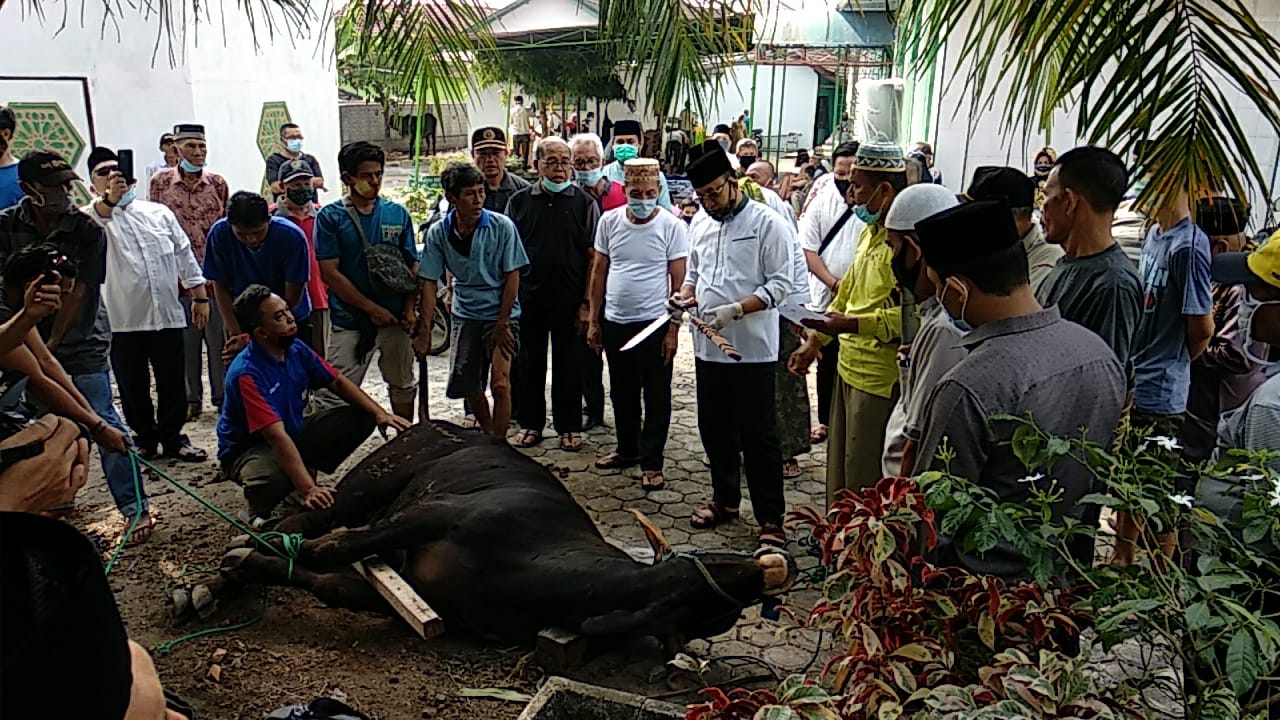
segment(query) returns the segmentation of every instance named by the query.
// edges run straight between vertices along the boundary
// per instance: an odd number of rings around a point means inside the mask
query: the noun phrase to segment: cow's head
[[[753,553],[726,551],[675,552],[659,528],[640,512],[632,510],[638,519],[655,554],[652,572],[655,592],[648,593],[652,600],[645,606],[632,611],[619,611],[587,620],[583,625],[584,632],[595,635],[639,634],[660,636],[708,637],[725,632],[737,622],[743,610],[767,598],[785,593],[796,581],[797,567],[792,557],[782,549],[763,547]]]

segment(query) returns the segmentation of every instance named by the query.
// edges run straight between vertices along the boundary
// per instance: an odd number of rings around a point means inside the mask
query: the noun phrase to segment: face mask
[[[872,213],[868,208],[868,204],[863,204],[854,206],[854,214],[858,220],[867,225],[871,225],[877,222],[881,216],[883,210]],[[878,193],[878,188],[871,197],[874,199]]]
[[[1253,298],[1246,290],[1242,295],[1238,318],[1238,324],[1241,329],[1243,352],[1248,359],[1265,369],[1268,376],[1272,375],[1274,370],[1280,370],[1280,363],[1264,358],[1259,358],[1252,353],[1252,345],[1257,342],[1254,338],[1253,320],[1258,308],[1268,305],[1280,305],[1280,300],[1260,301]]]
[[[311,200],[311,190],[307,188],[297,187],[286,189],[286,195],[289,201],[295,205],[304,206],[308,204]]]
[[[1035,173],[1038,175],[1046,175],[1050,172],[1052,168],[1052,164],[1037,164],[1034,168]]]
[[[758,157],[753,155],[739,155],[738,158],[740,166],[744,171],[757,161]]]
[[[727,153],[729,149],[729,142],[725,140],[719,140],[718,142],[722,149]]]
[[[638,156],[638,147],[631,145],[620,144],[615,146],[613,152],[615,159],[620,162],[624,163],[629,160],[634,159]]]
[[[919,276],[921,267],[919,262],[911,268],[907,268],[905,264],[906,246],[905,243],[902,250],[891,258],[891,269],[900,287],[905,290],[910,292],[914,292]]]
[[[371,185],[367,181],[361,180],[356,182],[352,188],[355,194],[356,194],[363,198],[369,198],[376,195]]]
[[[59,215],[70,213],[74,206],[71,196],[67,193],[62,191],[51,191],[41,195],[32,194],[32,204],[50,214]]]
[[[851,183],[851,181],[847,179],[836,179],[834,183],[842,198],[846,197]]]
[[[540,179],[541,186],[546,190],[552,193],[558,193],[562,192],[570,186],[571,182],[567,180],[562,182],[554,182],[544,177]]]
[[[688,215],[682,215],[681,218],[686,224],[690,224],[694,216]]]
[[[286,146],[289,152],[294,153],[300,153],[303,148],[303,139],[291,139],[286,142]]]
[[[652,215],[657,205],[657,199],[640,199],[628,198],[628,208],[633,215],[639,219],[647,219]]]
[[[1144,176],[1135,181],[1131,187],[1131,191],[1134,196],[1138,196],[1142,194],[1149,182],[1149,178]]]
[[[965,311],[967,307],[968,296],[963,299],[959,317],[957,318],[951,315],[942,301],[945,297],[946,291],[953,286],[948,282],[939,298],[939,302],[943,313],[951,324],[961,333],[967,333],[973,331],[973,326],[964,320]]]
[[[589,170],[575,172],[575,178],[579,184],[585,187],[593,187],[599,183],[603,176],[603,170],[600,168]]]
[[[136,187],[130,187],[122,196],[117,203],[117,208],[124,208],[133,202],[137,197]]]
[[[193,174],[197,174],[202,172],[202,168],[193,164],[183,157],[179,162],[179,167],[185,172]]]

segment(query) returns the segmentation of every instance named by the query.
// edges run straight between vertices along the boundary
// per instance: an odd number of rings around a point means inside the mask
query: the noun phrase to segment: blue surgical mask
[[[938,297],[940,307],[943,313],[956,330],[962,333],[968,333],[973,330],[973,326],[967,322],[964,318],[968,297],[963,298],[959,318],[952,316],[947,309],[943,300],[947,290],[953,286],[948,282],[944,287],[943,292]]]
[[[628,198],[628,208],[635,217],[641,219],[646,219],[651,217],[657,205],[657,199],[642,199]]]
[[[124,208],[134,201],[137,197],[136,186],[131,187],[125,192],[117,203],[117,207]]]
[[[1149,177],[1143,176],[1134,181],[1131,188],[1131,192],[1132,196],[1137,197],[1141,195],[1147,186],[1149,181]]]
[[[853,208],[854,214],[857,219],[864,224],[871,225],[877,222],[880,216],[880,212],[872,213],[868,209],[866,204],[858,205]]]
[[[620,163],[624,163],[629,160],[634,159],[638,156],[639,152],[636,146],[624,144],[619,144],[614,146],[613,151],[614,158]]]
[[[286,146],[289,152],[294,153],[300,153],[303,148],[303,139],[291,139],[286,142]]]
[[[544,177],[540,179],[541,186],[550,193],[560,193],[570,187],[571,181],[567,180],[559,183],[553,182]]]
[[[594,168],[596,169],[575,172],[575,178],[579,184],[585,187],[593,187],[599,183],[603,176],[603,172],[602,168]]]
[[[184,158],[179,161],[179,166],[183,171],[194,174],[202,173],[202,168],[191,163]]]

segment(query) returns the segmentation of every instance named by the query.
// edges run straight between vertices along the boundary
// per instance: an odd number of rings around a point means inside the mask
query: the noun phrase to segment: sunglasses
[[[108,177],[110,174],[119,170],[118,164],[116,165],[103,165],[93,170],[93,175],[100,177]]]

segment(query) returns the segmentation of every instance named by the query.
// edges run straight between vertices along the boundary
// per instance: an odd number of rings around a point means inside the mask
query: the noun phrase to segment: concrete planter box
[[[559,677],[552,677],[526,707],[517,720],[655,720],[680,720],[686,715],[683,707],[657,701],[633,694],[578,682]]]

